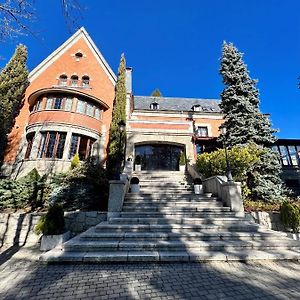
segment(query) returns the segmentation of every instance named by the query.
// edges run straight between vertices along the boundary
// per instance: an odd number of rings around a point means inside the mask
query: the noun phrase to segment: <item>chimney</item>
[[[126,67],[126,90],[127,94],[132,94],[132,68],[130,67]]]

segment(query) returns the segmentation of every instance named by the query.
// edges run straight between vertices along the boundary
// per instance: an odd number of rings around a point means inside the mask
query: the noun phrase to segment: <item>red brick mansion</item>
[[[108,136],[112,115],[112,109],[115,91],[116,76],[84,28],[81,28],[34,69],[30,73],[29,78],[30,84],[26,91],[25,104],[16,120],[15,126],[9,136],[9,142],[5,156],[5,163],[2,170],[2,176],[21,177],[35,167],[40,173],[64,171],[69,168],[72,159],[77,152],[81,160],[93,156],[105,161]],[[177,170],[179,153],[183,150],[190,161],[194,162],[197,154],[215,147],[216,139],[219,133],[219,127],[223,121],[223,116],[219,107],[219,99],[201,99],[136,96],[132,90],[132,69],[127,67],[126,72],[127,106],[127,120],[126,125],[127,137],[126,158],[135,157],[138,153],[142,158],[142,170]],[[299,168],[300,164],[300,140],[278,140],[274,148],[280,154],[284,172],[284,178],[287,184],[296,188],[300,186]]]

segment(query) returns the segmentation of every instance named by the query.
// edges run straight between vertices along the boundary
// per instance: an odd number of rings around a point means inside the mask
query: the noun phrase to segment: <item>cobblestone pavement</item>
[[[38,251],[30,249],[23,249],[15,253],[7,251],[0,256],[0,299],[125,299],[250,299],[300,299],[300,262],[270,262],[245,264],[241,263],[218,263],[218,262],[202,264],[194,263],[142,264],[116,264],[94,265],[46,265],[37,263]]]

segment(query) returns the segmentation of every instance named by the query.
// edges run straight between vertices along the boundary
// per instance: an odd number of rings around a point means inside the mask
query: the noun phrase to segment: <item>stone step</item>
[[[169,217],[183,218],[217,218],[232,217],[236,216],[234,212],[206,212],[196,211],[192,212],[182,211],[177,211],[172,210],[168,211],[163,211],[165,212],[159,211],[154,212],[152,211],[144,211],[136,212],[138,211],[130,212],[121,212],[120,217],[123,218],[167,218],[169,221]]]
[[[140,180],[140,187],[167,187],[165,188],[174,187],[183,187],[187,186],[189,187],[193,187],[193,184],[186,182],[182,181],[176,182],[171,181],[167,182],[157,181],[148,181]]]
[[[146,206],[133,204],[129,205],[127,204],[123,206],[123,212],[148,212],[146,213],[153,212],[178,212],[187,213],[192,212],[213,213],[221,213],[230,212],[230,208],[228,207],[220,207],[222,206],[211,207],[196,205],[189,207],[171,205],[165,206],[167,205],[148,205]]]
[[[172,223],[177,224],[210,224],[221,225],[226,223],[230,224],[233,222],[238,222],[242,223],[245,222],[249,222],[241,217],[240,219],[236,217],[232,218],[227,217],[225,218],[219,217],[221,218],[207,218],[193,217],[195,218],[181,217],[182,216],[177,217],[173,217],[156,218],[152,217],[131,218],[119,217],[115,217],[109,218],[108,222],[111,224],[117,223],[128,224],[168,224]]]
[[[134,198],[141,198],[160,199],[181,199],[185,198],[196,199],[209,199],[212,197],[207,196],[203,196],[194,194],[192,191],[180,191],[175,192],[159,191],[151,193],[150,191],[141,191],[138,193],[127,193],[125,199]]]
[[[125,251],[121,251],[107,252],[103,251],[95,252],[66,252],[59,249],[54,249],[40,256],[40,262],[63,263],[61,262],[86,263],[129,262],[151,262],[155,263],[162,262],[193,262],[230,261],[245,261],[278,260],[300,260],[300,250],[288,250],[280,249],[264,251],[260,250],[252,250],[243,252],[239,251],[222,252],[218,251],[194,250],[192,252],[186,251]]]
[[[105,232],[89,231],[80,235],[80,240],[91,240],[89,241],[98,240],[109,241],[113,240],[140,241],[156,241],[163,240],[198,241],[200,240],[205,241],[216,241],[220,240],[224,241],[228,240],[243,241],[271,241],[278,240],[278,238],[282,238],[282,235],[269,232],[225,232],[211,232],[207,231],[197,232],[182,232],[184,233],[166,232]]]
[[[75,238],[63,244],[63,249],[66,251],[83,251],[87,252],[94,251],[151,251],[155,250],[172,251],[180,251],[187,250],[191,251],[196,250],[228,251],[235,250],[263,250],[267,251],[269,249],[292,249],[299,246],[299,242],[291,240],[273,241],[200,241],[178,241],[174,240],[166,241],[97,241],[84,241]]]
[[[203,207],[208,206],[222,206],[222,202],[215,200],[204,201],[206,200],[198,201],[200,200],[193,201],[186,199],[180,201],[175,199],[165,199],[161,200],[151,199],[125,199],[124,201],[124,205],[135,205],[133,204],[140,205],[146,205],[165,206],[165,205],[186,207],[201,206]]]
[[[261,228],[257,224],[253,223],[253,224],[242,222],[244,223],[236,222],[220,224],[157,224],[124,224],[120,223],[118,224],[114,224],[103,222],[95,226],[95,231],[102,232],[167,232],[182,233],[186,232],[189,233],[206,231],[213,232],[225,231],[232,232],[260,232]]]

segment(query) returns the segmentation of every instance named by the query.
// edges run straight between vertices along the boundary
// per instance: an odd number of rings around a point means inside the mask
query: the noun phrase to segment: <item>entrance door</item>
[[[179,170],[179,161],[180,153],[185,150],[183,147],[167,144],[149,144],[145,145],[135,146],[135,156],[140,155],[142,164],[142,170],[166,170],[175,171]]]

